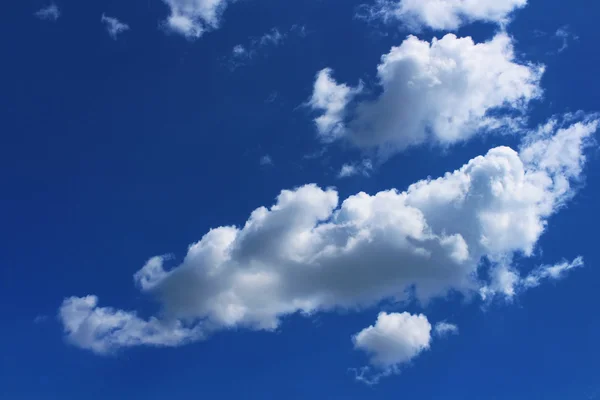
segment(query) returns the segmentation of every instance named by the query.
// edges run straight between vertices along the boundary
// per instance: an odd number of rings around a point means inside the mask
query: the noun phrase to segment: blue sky
[[[0,30],[1,65],[0,84],[0,242],[0,317],[0,399],[152,399],[201,397],[318,399],[409,398],[456,399],[594,399],[600,395],[597,373],[600,353],[597,285],[600,256],[592,229],[599,217],[600,161],[596,136],[599,118],[595,16],[600,6],[581,2],[506,0],[436,3],[432,1],[312,0],[289,2],[278,0],[155,0],[83,2],[30,0],[10,3]]]

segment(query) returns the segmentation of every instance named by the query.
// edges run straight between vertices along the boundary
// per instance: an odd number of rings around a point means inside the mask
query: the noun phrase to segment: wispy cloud
[[[278,28],[273,28],[262,36],[251,38],[247,45],[238,44],[233,47],[229,62],[231,68],[234,69],[247,63],[254,58],[264,49],[270,47],[277,47],[284,43],[291,35],[299,37],[305,37],[307,34],[305,26],[293,25],[289,30],[281,32]]]
[[[48,6],[41,9],[34,13],[34,15],[38,18],[42,20],[52,21],[56,21],[61,15],[61,14],[60,10],[56,4],[53,3]]]
[[[260,161],[260,165],[263,166],[271,166],[273,165],[273,161],[271,157],[269,155],[265,155],[261,157]]]
[[[562,41],[562,45],[561,46],[556,52],[561,53],[567,49],[571,40],[575,40],[575,41],[579,39],[579,37],[571,32],[570,33],[569,27],[566,25],[557,30],[555,33],[555,37],[561,40]]]
[[[129,25],[124,23],[120,21],[116,18],[107,16],[104,14],[102,14],[101,22],[105,24],[107,31],[111,37],[116,40],[118,35],[130,29]]]

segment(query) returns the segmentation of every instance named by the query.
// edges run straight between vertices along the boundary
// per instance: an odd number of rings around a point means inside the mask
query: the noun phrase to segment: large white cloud
[[[353,309],[376,304],[385,299],[403,299],[410,294],[422,301],[445,295],[451,290],[471,294],[493,286],[493,277],[482,283],[477,277],[484,257],[496,265],[507,262],[515,253],[530,256],[548,220],[573,194],[571,183],[579,178],[585,158],[582,152],[599,123],[596,119],[584,118],[565,127],[553,120],[528,138],[519,152],[507,147],[498,147],[437,179],[419,181],[403,192],[393,189],[370,195],[362,192],[347,198],[340,204],[337,191],[310,185],[282,191],[272,208],[260,207],[253,212],[243,227],[225,226],[211,230],[198,242],[190,246],[183,263],[167,271],[164,257],[153,257],[133,278],[143,292],[153,295],[163,307],[159,317],[145,321],[128,312],[96,307],[96,297],[67,299],[60,310],[67,335],[74,344],[99,352],[140,344],[173,345],[203,337],[215,331],[235,327],[271,330],[277,328],[281,317],[298,312],[307,314],[343,308]],[[543,278],[561,275],[541,272],[534,275]]]
[[[170,14],[166,21],[166,26],[173,31],[183,35],[189,38],[197,38],[207,31],[218,27],[219,25],[221,16],[227,5],[236,0],[162,0],[170,7]]]
[[[437,30],[455,30],[467,23],[475,21],[491,22],[503,25],[507,22],[511,13],[527,4],[527,0],[378,0],[375,6],[368,8],[371,17],[383,18],[385,20],[398,19],[410,29],[418,29],[425,27]]]
[[[383,56],[377,70],[382,93],[373,100],[356,101],[355,107],[350,107],[351,100],[360,92],[361,86],[354,88],[335,82],[330,69],[325,69],[318,74],[310,103],[319,115],[315,121],[321,138],[325,141],[343,137],[361,148],[375,148],[384,156],[426,142],[448,145],[466,140],[479,133],[515,126],[521,121],[530,101],[541,97],[540,80],[544,70],[543,66],[519,63],[515,57],[511,38],[504,33],[500,33],[488,42],[476,43],[469,37],[459,38],[452,34],[427,42],[412,36]]]

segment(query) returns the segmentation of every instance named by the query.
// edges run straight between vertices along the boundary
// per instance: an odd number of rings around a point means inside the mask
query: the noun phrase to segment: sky
[[[145,0],[121,1],[28,0],[8,3],[0,29],[0,183],[0,399],[182,399],[186,398],[329,399],[593,400],[600,397],[600,320],[597,316],[600,254],[593,231],[600,216],[599,90],[596,17],[600,6],[586,1],[530,0],[302,0]]]

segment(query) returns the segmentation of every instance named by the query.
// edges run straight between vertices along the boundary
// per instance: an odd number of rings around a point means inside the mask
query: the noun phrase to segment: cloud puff
[[[353,88],[345,84],[338,84],[332,77],[332,69],[326,68],[317,73],[313,89],[313,93],[308,103],[313,109],[322,113],[315,121],[319,134],[324,141],[332,141],[344,135],[345,131],[344,121],[348,104],[356,94],[360,93],[363,85]]]
[[[101,22],[105,24],[107,31],[111,37],[116,40],[118,35],[130,29],[129,25],[123,23],[116,18],[107,16],[102,13]]]
[[[373,166],[371,160],[366,159],[361,162],[362,163],[343,164],[338,174],[338,178],[345,178],[357,175],[361,175],[366,177],[370,176],[370,175],[373,170]]]
[[[360,148],[375,149],[383,156],[426,142],[448,145],[466,140],[479,133],[518,126],[530,101],[541,97],[540,80],[545,67],[516,62],[511,38],[504,33],[500,33],[488,42],[476,43],[469,37],[459,38],[452,34],[427,42],[412,36],[383,56],[377,70],[382,93],[374,99],[357,101],[351,114],[349,105],[351,101],[361,91],[362,85],[354,88],[336,82],[332,77],[332,69],[323,69],[317,76],[310,104],[320,114],[315,120],[320,137],[326,142],[343,137]]]
[[[434,330],[435,334],[439,337],[443,337],[452,334],[458,334],[459,330],[457,326],[453,324],[445,322],[440,322],[435,325]]]
[[[265,166],[271,166],[273,165],[273,161],[271,157],[269,155],[265,155],[261,157],[259,161],[260,165]]]
[[[230,61],[230,67],[235,68],[254,58],[261,49],[267,46],[279,46],[287,37],[288,33],[282,33],[276,28],[274,28],[260,37],[251,38],[250,43],[245,46],[241,44],[235,45],[233,48]]]
[[[393,20],[398,20],[414,31],[425,27],[437,30],[456,30],[465,24],[476,21],[492,22],[503,25],[507,23],[511,13],[527,4],[527,0],[378,0],[374,6],[367,7],[369,18],[381,18],[386,21]]]
[[[408,362],[430,346],[432,326],[425,315],[412,315],[408,313],[389,313],[381,312],[375,324],[364,329],[352,338],[356,349],[364,351],[370,355],[370,364],[383,369],[400,365]]]
[[[215,29],[219,26],[221,15],[228,4],[235,0],[162,0],[170,7],[170,14],[165,22],[165,26],[172,31],[183,35],[188,38],[193,39],[199,38],[207,31]]]
[[[48,6],[37,11],[34,15],[38,18],[42,20],[56,21],[59,17],[60,17],[61,13],[57,5],[53,3]]]
[[[569,43],[571,39],[576,40],[574,41],[580,40],[578,36],[570,32],[570,31],[568,26],[564,26],[560,28],[555,32],[555,38],[559,39],[562,43],[561,47],[557,50],[557,53],[561,53],[566,50],[569,46]]]
[[[424,350],[428,349],[431,341],[431,325],[425,315],[412,315],[408,313],[395,313],[389,314],[382,311],[377,318],[377,322],[356,334],[352,339],[355,348],[369,354],[371,365],[381,369],[393,368],[408,362],[417,356]]]
[[[598,119],[581,116],[577,122],[570,117],[568,126],[552,120],[525,140],[519,152],[507,147],[497,147],[471,160],[462,167],[439,178],[419,181],[402,191],[393,189],[372,195],[361,192],[339,202],[337,191],[312,185],[282,191],[273,206],[256,208],[242,227],[225,226],[210,230],[200,241],[191,245],[182,263],[174,268],[165,268],[166,257],[153,257],[133,278],[142,291],[155,297],[162,304],[161,319],[141,320],[132,313],[97,307],[95,297],[66,299],[60,313],[67,335],[75,345],[98,352],[135,345],[173,345],[196,339],[230,327],[272,331],[278,327],[281,317],[298,312],[307,314],[344,308],[353,309],[375,305],[385,299],[401,300],[411,296],[420,301],[445,296],[450,290],[472,295],[493,283],[478,278],[487,258],[494,266],[511,258],[515,253],[530,256],[551,215],[560,209],[573,194],[571,183],[579,179],[585,159],[582,153],[598,126]],[[554,276],[549,272],[537,272],[536,277]]]

